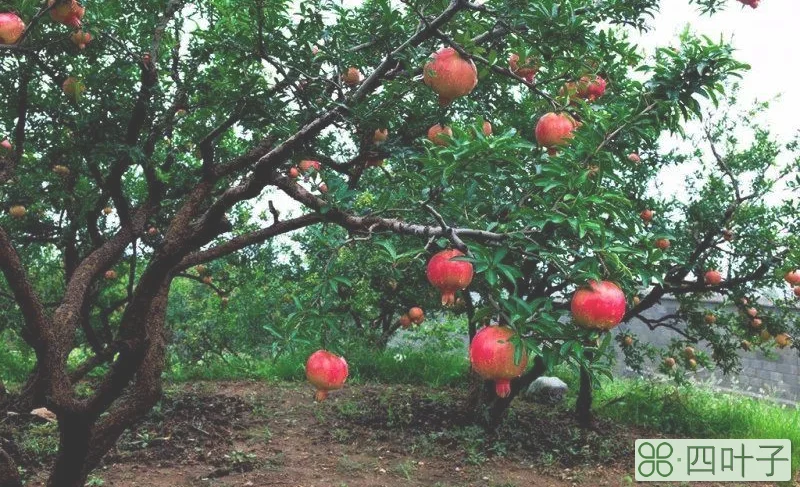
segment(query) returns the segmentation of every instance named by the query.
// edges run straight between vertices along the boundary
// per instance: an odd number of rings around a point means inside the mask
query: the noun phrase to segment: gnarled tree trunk
[[[22,483],[15,463],[11,457],[0,447],[0,487],[21,487]]]

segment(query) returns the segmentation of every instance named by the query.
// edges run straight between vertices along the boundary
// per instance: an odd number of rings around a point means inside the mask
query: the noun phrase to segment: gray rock
[[[556,404],[562,401],[567,393],[568,387],[563,381],[555,377],[546,377],[542,376],[535,380],[526,391],[525,396],[532,399],[536,402],[546,404]]]

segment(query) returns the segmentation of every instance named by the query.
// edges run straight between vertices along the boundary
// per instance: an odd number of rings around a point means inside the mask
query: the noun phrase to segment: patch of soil
[[[463,410],[463,391],[404,386],[356,385],[331,394],[328,402],[314,403],[312,389],[304,385],[239,382],[185,385],[169,393],[157,408],[122,438],[116,450],[106,456],[103,467],[94,473],[96,485],[120,487],[278,486],[305,487],[377,487],[388,486],[451,487],[528,487],[623,486],[632,484],[633,438],[655,435],[601,422],[598,433],[577,429],[567,410],[516,400],[509,418],[499,431],[488,437],[481,427],[474,426]],[[35,478],[28,485],[43,485],[42,480]]]

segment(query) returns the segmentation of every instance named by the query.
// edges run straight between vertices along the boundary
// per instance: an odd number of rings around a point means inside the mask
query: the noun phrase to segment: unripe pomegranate
[[[318,350],[309,357],[306,364],[306,376],[309,382],[317,389],[315,397],[316,401],[320,402],[326,399],[329,391],[341,389],[348,376],[348,365],[344,358],[324,350]]]
[[[209,285],[211,284],[213,280],[212,276],[209,276],[207,275],[202,278],[202,282],[207,285]]]
[[[749,308],[746,312],[751,317],[756,317],[758,313],[757,309],[753,308]]]
[[[759,335],[759,336],[763,342],[765,342],[769,341],[772,337],[768,330],[762,330]]]
[[[704,276],[704,280],[706,284],[713,285],[717,285],[721,283],[722,279],[722,275],[717,270],[711,269],[706,272]]]
[[[441,126],[439,123],[429,128],[427,135],[428,140],[439,146],[447,146],[450,141],[441,135],[445,135],[448,137],[452,137],[453,135],[452,129],[448,126]]]
[[[795,271],[791,271],[786,273],[784,277],[787,283],[794,286],[800,284],[800,273],[796,269]]]
[[[406,313],[401,316],[398,320],[398,321],[400,325],[403,329],[407,329],[411,326],[412,322],[412,321],[408,314]]]
[[[577,94],[578,90],[577,83],[575,82],[566,82],[559,91],[559,96],[568,96],[571,100],[575,100],[579,98]]]
[[[299,169],[296,167],[292,167],[288,172],[288,176],[293,179],[297,179],[299,177],[300,173]]]
[[[706,324],[714,324],[716,321],[716,316],[713,314],[710,313],[705,315],[704,319]]]
[[[66,0],[50,10],[50,15],[53,20],[60,23],[76,29],[81,27],[82,21],[85,11],[85,9],[76,0]],[[49,0],[48,5],[52,7],[56,0]]]
[[[641,162],[641,160],[640,156],[636,153],[631,153],[628,155],[628,159],[629,161],[637,164]]]
[[[686,346],[684,350],[684,354],[687,359],[691,359],[695,357],[695,349],[690,346]]]
[[[760,0],[737,0],[740,2],[744,5],[749,6],[754,9],[758,7],[759,6]]]
[[[797,287],[794,287],[793,291],[795,295],[795,296],[800,297],[800,286],[795,286]]]
[[[727,229],[726,229],[722,231],[723,238],[724,240],[729,242],[733,240],[734,236],[733,232]]]
[[[650,209],[644,209],[640,214],[641,219],[646,223],[648,223],[652,221],[654,215],[654,211]]]
[[[671,245],[671,243],[668,239],[664,238],[660,238],[655,241],[655,246],[663,251],[664,250],[668,249]]]
[[[0,44],[11,45],[16,43],[22,35],[25,29],[25,25],[19,16],[11,12],[0,13]]]
[[[201,264],[196,266],[195,269],[196,272],[201,275],[206,273],[207,269],[207,267],[206,266]]]
[[[9,213],[10,215],[15,218],[22,218],[26,215],[27,211],[26,207],[21,205],[10,206]]]
[[[641,300],[639,296],[634,296],[633,299],[633,303],[636,307],[637,306],[641,303]]]
[[[322,165],[318,161],[312,160],[302,160],[299,164],[299,168],[301,173],[306,173],[312,168],[317,171],[320,171]]]
[[[565,113],[556,113],[550,112],[541,117],[537,123],[535,130],[535,137],[540,145],[547,148],[549,154],[554,155],[558,146],[566,145],[573,136],[573,131],[576,127],[576,122],[571,116]]]
[[[72,77],[68,77],[64,82],[62,86],[63,92],[69,97],[78,102],[86,89],[85,85],[81,81],[76,78]]]
[[[762,320],[758,318],[755,318],[751,320],[751,324],[753,328],[759,328],[763,325]]]
[[[92,40],[92,35],[87,31],[79,30],[71,35],[71,40],[79,49],[83,50]]]
[[[629,347],[633,345],[634,341],[632,337],[630,336],[625,336],[624,341],[623,339],[624,346]]]
[[[349,67],[346,71],[342,76],[342,80],[346,85],[351,86],[355,86],[361,83],[363,79],[362,73],[355,67]]]
[[[318,188],[320,192],[321,193],[325,194],[328,193],[329,190],[327,184],[323,182],[323,183],[320,184]]]
[[[110,207],[106,207],[103,209],[103,213],[106,215],[110,215],[113,211],[114,210]]]
[[[509,58],[509,67],[511,72],[524,79],[529,83],[533,83],[533,79],[539,68],[534,59],[530,57],[526,59],[524,63],[520,64],[520,56],[514,52]]]
[[[455,303],[455,292],[465,289],[471,282],[473,277],[473,267],[471,262],[451,259],[465,256],[462,252],[456,249],[448,249],[439,252],[432,257],[428,263],[426,272],[428,280],[431,284],[442,292],[442,305],[451,306]]]
[[[776,334],[775,339],[776,345],[780,348],[785,348],[791,345],[793,339],[786,333],[781,333],[777,335]]]
[[[571,303],[571,309],[573,320],[578,326],[589,329],[607,331],[617,326],[624,316],[626,308],[626,299],[624,293],[615,283],[608,281],[589,281],[588,286],[578,289],[573,296]]]
[[[749,351],[751,348],[751,344],[749,341],[745,340],[743,340],[740,344],[742,349],[746,351]]]
[[[104,277],[107,280],[115,280],[117,277],[117,273],[113,270],[109,270],[105,272]]]
[[[0,144],[0,153],[6,152],[10,152],[14,149],[12,145],[8,139],[4,139]]]
[[[66,176],[70,174],[70,170],[66,166],[60,165],[54,165],[52,169],[54,173],[55,173],[62,176]]]
[[[520,376],[525,370],[527,366],[527,352],[523,346],[520,362],[515,364],[515,346],[511,339],[517,334],[511,329],[504,326],[487,326],[480,330],[475,336],[470,344],[469,355],[473,370],[484,379],[494,381],[496,394],[501,398],[508,397],[511,391],[510,380]]]
[[[433,89],[439,96],[439,105],[444,106],[449,105],[455,98],[469,94],[477,86],[477,70],[472,60],[465,60],[454,48],[446,47],[432,55],[432,59],[425,65],[423,77],[424,83]]]
[[[691,369],[696,369],[697,365],[697,361],[693,358],[692,358],[688,360],[688,367]]]
[[[482,131],[485,137],[492,136],[493,130],[491,123],[487,121],[484,121],[482,127]]]
[[[664,359],[664,363],[667,368],[671,369],[675,367],[676,363],[675,359],[671,357],[668,357]]]

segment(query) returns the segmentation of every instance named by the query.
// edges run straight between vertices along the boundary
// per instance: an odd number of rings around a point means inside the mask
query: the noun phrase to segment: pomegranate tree
[[[515,360],[516,352],[516,346],[511,340],[516,334],[510,327],[493,325],[485,327],[476,334],[471,343],[469,350],[469,355],[473,370],[484,379],[494,381],[496,394],[502,398],[509,397],[511,390],[510,381],[523,373],[527,366],[527,352],[523,345],[518,361]]]
[[[574,323],[584,328],[596,330],[607,331],[617,326],[625,315],[626,307],[626,299],[624,293],[615,283],[608,281],[589,281],[588,285],[577,290],[573,296],[571,303],[571,310]]]
[[[319,402],[324,401],[327,397],[329,391],[341,389],[348,376],[348,366],[345,359],[325,350],[318,350],[309,357],[306,364],[306,376],[309,382],[317,388],[315,400]]]
[[[450,47],[446,47],[433,54],[431,61],[424,66],[423,79],[425,84],[432,88],[439,96],[439,104],[443,106],[449,105],[454,99],[471,93],[477,84],[477,69],[473,62],[465,59],[454,49]]]
[[[10,12],[0,13],[0,44],[12,45],[16,43],[22,35],[25,29],[25,25],[21,18],[15,14]]]
[[[456,249],[447,249],[439,252],[432,257],[427,266],[427,277],[430,283],[442,292],[442,304],[446,306],[451,306],[455,304],[455,293],[460,290],[464,290],[471,283],[473,276],[473,267],[471,263],[467,261],[453,259],[465,256],[462,252]]]

